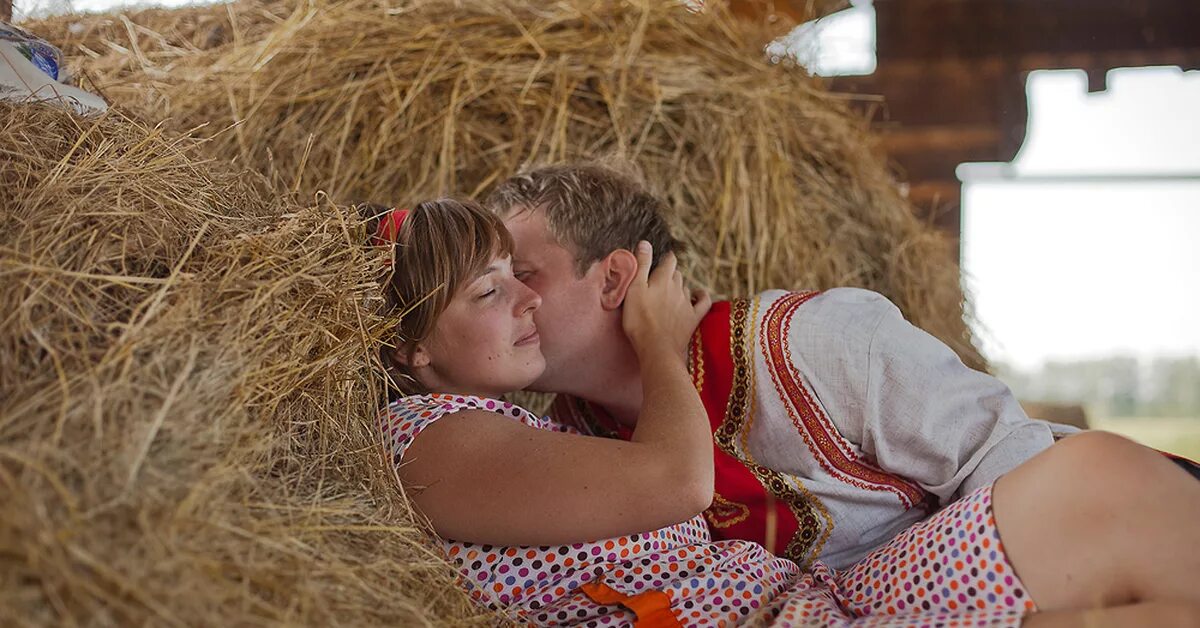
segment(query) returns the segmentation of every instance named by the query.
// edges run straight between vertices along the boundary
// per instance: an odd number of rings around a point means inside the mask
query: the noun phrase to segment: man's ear
[[[415,348],[411,349],[406,343],[391,350],[391,358],[398,364],[404,365],[411,369],[423,368],[429,365],[431,361],[431,357],[429,353],[421,343],[418,343]]]
[[[607,310],[613,310],[619,308],[623,302],[629,287],[636,276],[638,266],[636,257],[631,251],[623,249],[616,249],[599,262],[603,282],[601,296],[602,307]]]

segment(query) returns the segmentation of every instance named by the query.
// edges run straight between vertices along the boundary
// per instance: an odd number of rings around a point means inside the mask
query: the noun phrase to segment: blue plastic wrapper
[[[65,78],[63,71],[62,54],[58,49],[45,41],[19,28],[0,21],[0,40],[12,43],[18,51],[40,70],[53,80],[62,82]]]

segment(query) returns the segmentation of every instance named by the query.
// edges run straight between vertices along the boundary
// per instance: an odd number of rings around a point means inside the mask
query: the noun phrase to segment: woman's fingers
[[[638,275],[642,283],[648,283],[653,257],[653,249],[650,242],[644,240],[638,242],[635,253],[638,265]]]
[[[656,277],[664,277],[670,280],[676,271],[676,258],[673,252],[669,252],[660,258],[659,262],[654,272]]]
[[[699,289],[692,292],[692,303],[694,312],[697,320],[702,319],[712,307],[712,299],[707,290]]]

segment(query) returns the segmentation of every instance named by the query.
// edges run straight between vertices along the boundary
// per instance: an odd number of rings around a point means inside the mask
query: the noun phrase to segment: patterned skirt
[[[613,566],[574,591],[520,615],[522,621],[545,625],[656,626],[1019,626],[1025,614],[1037,610],[1003,551],[992,511],[990,487],[985,486],[908,529],[852,567],[839,572],[819,563],[806,573],[789,560],[772,556],[759,545],[740,541],[726,541],[693,545]]]

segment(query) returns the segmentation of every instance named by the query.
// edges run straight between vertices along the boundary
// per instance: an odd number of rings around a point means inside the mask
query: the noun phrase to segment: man
[[[714,429],[717,487],[707,517],[714,537],[753,540],[805,566],[817,558],[835,568],[849,567],[939,506],[983,486],[1053,444],[1051,425],[1027,418],[1005,384],[965,366],[948,347],[905,321],[896,307],[878,293],[846,287],[822,292],[768,291],[752,298],[716,303],[693,337],[688,364]],[[620,306],[637,266],[632,250],[639,239],[649,240],[658,255],[676,248],[663,217],[664,204],[633,175],[598,165],[564,165],[538,169],[502,182],[486,203],[503,217],[515,240],[514,273],[544,298],[536,317],[547,367],[533,389],[559,393],[551,412],[556,419],[594,434],[629,438],[643,396],[636,357],[621,328]]]

